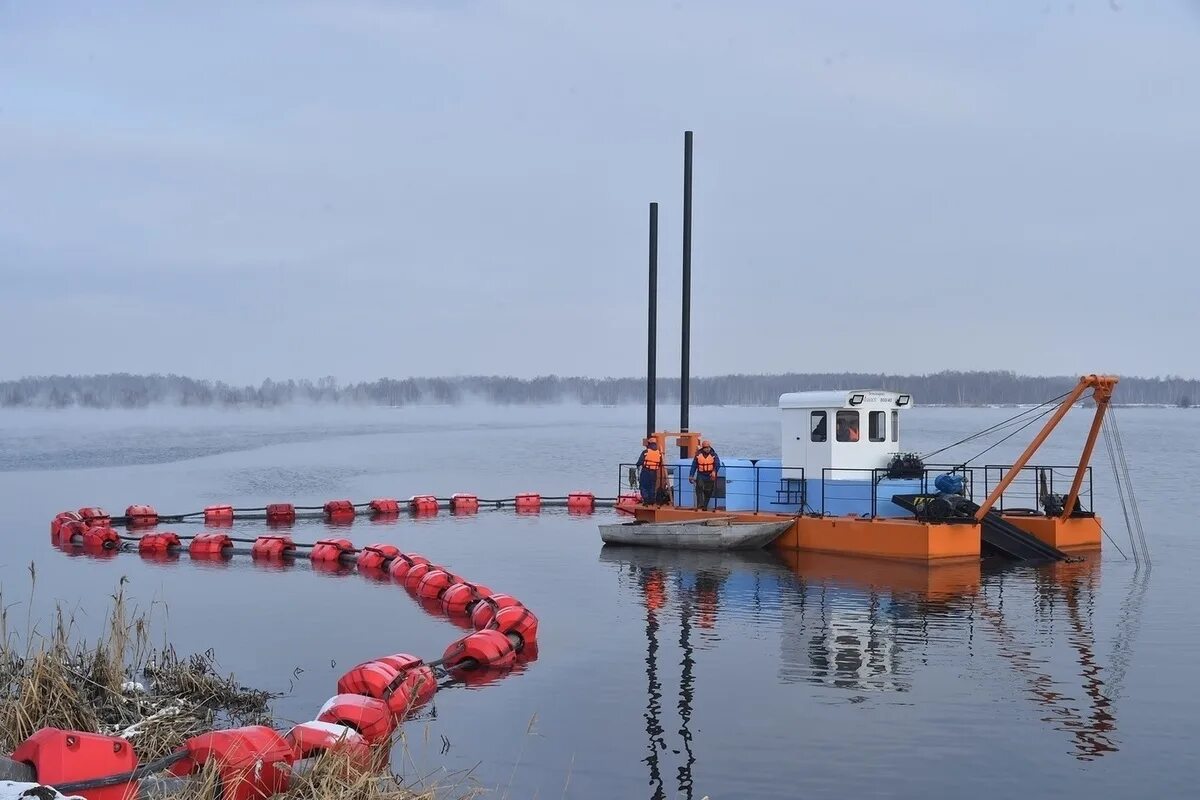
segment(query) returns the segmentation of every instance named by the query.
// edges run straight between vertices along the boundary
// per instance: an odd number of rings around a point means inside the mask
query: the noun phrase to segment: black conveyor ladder
[[[1030,562],[1059,561],[1070,560],[1068,554],[1043,542],[1002,517],[997,511],[990,510],[981,521],[981,543],[984,551],[1000,555],[1014,560]],[[967,506],[977,512],[979,507],[973,503]]]

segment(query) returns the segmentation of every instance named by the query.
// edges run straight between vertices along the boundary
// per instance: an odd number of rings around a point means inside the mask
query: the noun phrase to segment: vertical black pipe
[[[656,428],[655,418],[656,400],[656,351],[657,305],[658,217],[658,204],[651,202],[649,206],[649,252],[648,313],[647,391],[647,408],[646,437],[652,436]]]
[[[691,304],[691,247],[692,225],[692,183],[693,131],[685,131],[684,166],[683,248],[682,253],[682,324],[680,396],[680,430],[686,433],[689,429],[690,326]],[[681,457],[687,457],[686,448],[681,447]]]

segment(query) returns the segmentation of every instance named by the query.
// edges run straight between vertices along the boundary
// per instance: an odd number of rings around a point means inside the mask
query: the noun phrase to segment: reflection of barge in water
[[[909,394],[877,390],[847,390],[791,393],[780,396],[781,429],[780,458],[723,458],[716,480],[716,508],[734,521],[748,523],[787,520],[792,524],[772,542],[780,550],[811,551],[931,563],[977,560],[985,551],[1018,561],[1068,560],[1069,554],[1100,548],[1103,528],[1093,509],[1090,458],[1107,417],[1116,377],[1086,374],[1072,390],[952,445],[1003,432],[1006,439],[1048,416],[1043,427],[1016,461],[1008,465],[930,464],[900,448],[900,419],[913,403]],[[655,424],[657,289],[657,203],[650,206],[649,298],[646,437],[643,443],[656,442],[661,457],[653,496],[649,496],[623,495],[618,509],[636,518],[628,529],[670,533],[662,524],[702,520],[712,512],[694,508],[694,494],[687,477],[702,437],[689,427],[692,134],[685,134],[682,334],[679,432],[660,431]],[[1096,412],[1076,465],[1036,466],[1030,460],[1073,405],[1086,399],[1094,403]],[[1014,495],[1035,498],[1034,507],[1013,508]],[[679,446],[679,458],[668,459],[668,445]],[[633,465],[621,465],[622,479]],[[647,544],[664,547],[660,538]]]
[[[910,692],[932,646],[956,653],[960,647],[1001,658],[1019,679],[1016,689],[1038,709],[1040,720],[1072,737],[1071,756],[1088,761],[1118,749],[1114,703],[1119,694],[1145,586],[1141,572],[1133,580],[1114,637],[1111,657],[1102,664],[1092,613],[1100,579],[1100,562],[1094,559],[1047,566],[1031,573],[966,561],[931,569],[924,565],[805,552],[769,553],[702,553],[605,546],[599,559],[618,568],[623,586],[636,595],[645,612],[649,700],[646,715],[652,781],[662,782],[657,755],[665,751],[663,709],[675,704],[681,717],[687,764],[680,768],[681,792],[690,785],[691,733],[688,728],[696,698],[705,692],[695,682],[695,635],[720,638],[725,617],[763,614],[781,619],[778,679],[781,683],[809,683],[862,695]],[[660,664],[676,662],[675,639],[682,657],[678,703],[663,703]],[[1066,674],[1056,664],[1054,639],[1067,644],[1072,655]],[[1004,593],[1032,591],[1031,604],[1005,605]]]

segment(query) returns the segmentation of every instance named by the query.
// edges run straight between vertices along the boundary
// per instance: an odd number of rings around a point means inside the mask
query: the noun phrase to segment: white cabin
[[[833,480],[870,478],[869,470],[886,468],[894,455],[899,452],[900,411],[912,407],[912,397],[907,394],[876,390],[790,392],[780,396],[782,478],[828,479]]]

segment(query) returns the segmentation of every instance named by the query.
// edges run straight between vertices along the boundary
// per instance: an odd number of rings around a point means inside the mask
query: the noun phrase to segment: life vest
[[[706,455],[702,453],[696,454],[697,470],[700,474],[712,475],[715,470],[715,454],[710,454]]]
[[[656,450],[646,449],[644,453],[642,468],[650,470],[658,470],[662,464],[662,453]]]

